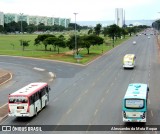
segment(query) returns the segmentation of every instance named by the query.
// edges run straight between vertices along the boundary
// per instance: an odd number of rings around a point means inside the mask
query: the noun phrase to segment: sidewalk
[[[0,69],[0,86],[5,83],[11,79],[12,79],[12,77],[11,73],[5,70]],[[1,122],[4,118],[8,116],[8,105],[6,104],[0,107],[0,120]]]

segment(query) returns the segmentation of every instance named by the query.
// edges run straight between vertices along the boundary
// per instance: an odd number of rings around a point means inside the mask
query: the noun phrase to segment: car
[[[148,39],[150,39],[150,36],[148,36]]]
[[[133,41],[134,46],[136,43],[136,41]]]

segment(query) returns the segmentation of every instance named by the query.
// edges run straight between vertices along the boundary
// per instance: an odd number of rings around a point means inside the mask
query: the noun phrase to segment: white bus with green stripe
[[[149,88],[147,84],[137,83],[131,83],[133,84],[129,84],[128,88],[125,95],[123,99],[122,108],[122,112],[123,122],[146,122],[147,118],[147,103]]]

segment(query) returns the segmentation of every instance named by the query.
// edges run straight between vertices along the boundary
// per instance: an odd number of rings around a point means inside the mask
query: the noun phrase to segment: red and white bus
[[[49,101],[49,94],[50,88],[48,84],[43,82],[34,82],[36,83],[31,83],[28,85],[11,94],[9,94],[8,101],[8,105],[9,111],[8,115],[10,116],[23,117],[31,117],[35,115],[47,105]]]

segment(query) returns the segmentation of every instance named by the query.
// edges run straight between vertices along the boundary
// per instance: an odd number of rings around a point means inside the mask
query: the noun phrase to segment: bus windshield
[[[142,99],[126,99],[125,102],[125,107],[128,108],[133,109],[131,108],[136,109],[142,109],[144,106],[144,100]]]
[[[28,101],[27,97],[19,96],[12,96],[14,97],[9,97],[9,103],[27,103]]]

